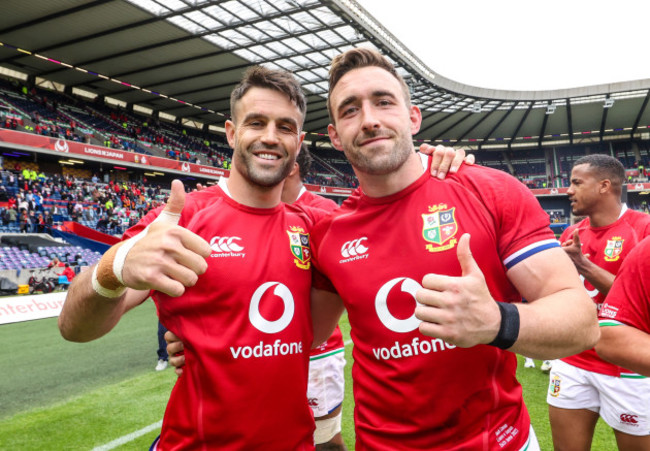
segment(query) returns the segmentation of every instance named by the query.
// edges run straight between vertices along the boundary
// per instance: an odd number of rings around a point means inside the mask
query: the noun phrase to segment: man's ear
[[[225,123],[225,127],[227,140],[230,147],[234,150],[235,146],[235,136],[234,138],[236,128],[235,124],[231,120],[227,120]]]
[[[299,165],[296,161],[296,163],[294,163],[294,167],[293,168],[288,175],[287,178],[290,177],[294,176],[295,174],[299,172]]]
[[[335,126],[333,124],[329,124],[328,127],[328,132],[331,142],[335,149],[340,150],[338,151],[343,151],[343,147]]]
[[[412,136],[416,135],[419,132],[422,121],[422,117],[421,110],[416,105],[411,105],[409,108],[409,116],[411,123],[411,132]]]
[[[600,181],[600,187],[599,191],[601,194],[606,192],[611,191],[612,187],[611,180],[607,179],[604,179]]]

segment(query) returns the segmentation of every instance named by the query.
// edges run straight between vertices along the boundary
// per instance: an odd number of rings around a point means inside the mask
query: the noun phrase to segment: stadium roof
[[[0,66],[34,77],[42,85],[44,80],[111,98],[143,108],[206,125],[221,126],[229,112],[229,93],[249,65],[258,64],[290,70],[300,79],[308,96],[307,140],[326,140],[326,127],[329,121],[325,103],[329,62],[334,55],[356,46],[375,46],[393,60],[411,88],[414,103],[422,108],[424,120],[417,141],[461,145],[473,149],[495,149],[560,145],[621,139],[650,138],[650,79],[566,90],[525,92],[489,90],[467,86],[434,73],[353,0],[32,0],[4,0],[0,20]]]

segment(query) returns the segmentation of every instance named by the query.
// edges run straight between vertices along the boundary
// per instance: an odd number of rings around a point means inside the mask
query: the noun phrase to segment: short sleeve
[[[631,326],[646,332],[650,334],[650,257],[650,237],[645,239],[631,251],[618,272],[614,283],[608,294],[599,314],[600,326],[623,324]]]

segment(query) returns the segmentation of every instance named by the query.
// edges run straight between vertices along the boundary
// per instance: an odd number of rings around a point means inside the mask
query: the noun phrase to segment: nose
[[[368,102],[364,102],[361,107],[362,119],[362,126],[363,130],[368,130],[377,129],[380,127],[380,123],[377,117],[376,113],[373,108]]]
[[[575,192],[574,187],[573,189],[573,185],[570,185],[568,189],[567,190],[567,194],[569,195],[573,195]]]
[[[278,135],[276,126],[272,123],[269,123],[265,128],[261,138],[262,142],[268,145],[273,145],[278,143]]]

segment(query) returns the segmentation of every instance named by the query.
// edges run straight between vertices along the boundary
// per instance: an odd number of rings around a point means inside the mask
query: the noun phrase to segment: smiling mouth
[[[278,155],[269,153],[259,153],[254,155],[257,157],[266,160],[271,160],[269,161],[278,160],[281,158]]]
[[[364,146],[376,143],[377,142],[389,139],[389,137],[385,136],[379,136],[364,140],[359,143],[359,146]]]

